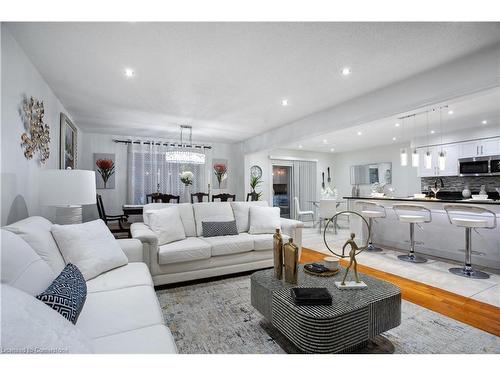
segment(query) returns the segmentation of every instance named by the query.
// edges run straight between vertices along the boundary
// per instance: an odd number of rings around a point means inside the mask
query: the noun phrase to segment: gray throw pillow
[[[202,227],[203,237],[227,236],[228,235],[238,235],[238,232],[236,224],[236,220],[231,221],[224,221],[208,222],[202,221]]]

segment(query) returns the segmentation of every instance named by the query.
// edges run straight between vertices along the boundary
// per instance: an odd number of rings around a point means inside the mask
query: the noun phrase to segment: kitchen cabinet
[[[442,146],[433,146],[428,148],[426,147],[418,149],[419,155],[419,166],[418,175],[419,177],[448,176],[457,176],[458,172],[459,144],[449,144]],[[446,154],[445,170],[439,170],[438,161],[441,150]],[[431,155],[432,165],[431,169],[425,169],[425,155],[428,149]]]
[[[460,147],[459,156],[461,158],[475,157],[484,156],[488,156],[500,154],[500,137],[481,140],[466,142],[459,143]]]

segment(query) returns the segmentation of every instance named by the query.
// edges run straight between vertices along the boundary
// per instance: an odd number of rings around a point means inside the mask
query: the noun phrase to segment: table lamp
[[[87,170],[55,169],[47,169],[41,170],[40,177],[40,204],[48,206],[56,206],[56,213],[55,222],[58,224],[74,224],[82,222],[82,205],[96,204],[96,185],[95,172]]]

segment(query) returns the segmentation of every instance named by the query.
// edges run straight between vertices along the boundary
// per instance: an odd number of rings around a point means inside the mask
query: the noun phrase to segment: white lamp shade
[[[40,202],[42,205],[53,206],[87,205],[96,203],[96,185],[95,172],[87,170],[76,170],[49,169],[40,171]]]

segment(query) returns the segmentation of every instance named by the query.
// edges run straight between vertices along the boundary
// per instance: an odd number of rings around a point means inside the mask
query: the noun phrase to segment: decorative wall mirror
[[[350,175],[350,179],[351,185],[370,185],[374,183],[385,184],[392,184],[392,163],[388,162],[384,162],[380,163],[376,163],[363,165],[359,165],[351,166]]]

